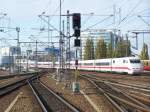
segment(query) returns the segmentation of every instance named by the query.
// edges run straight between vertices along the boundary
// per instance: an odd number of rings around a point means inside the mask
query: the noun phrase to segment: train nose
[[[133,67],[132,69],[134,73],[142,72],[143,70],[143,68],[141,67]]]

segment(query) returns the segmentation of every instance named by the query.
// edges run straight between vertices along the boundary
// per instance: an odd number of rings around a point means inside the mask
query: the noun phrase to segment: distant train
[[[144,66],[144,70],[150,71],[150,60],[141,60],[141,62],[142,62]]]
[[[78,64],[78,69],[80,70],[97,71],[116,72],[121,73],[135,74],[138,74],[142,72],[143,70],[143,64],[142,64],[140,59],[137,57],[124,57],[122,58],[116,58],[104,59],[88,60],[79,61]],[[38,62],[37,67],[40,68],[57,68],[59,67],[59,63],[57,62],[56,61],[54,66],[52,62]],[[70,69],[75,69],[76,65],[75,67],[75,61],[70,61]],[[35,62],[31,61],[30,61],[28,65],[30,66],[28,67],[35,67]],[[25,66],[26,66],[26,62],[23,62],[25,63],[21,63]],[[67,62],[66,64],[68,65],[69,63]]]

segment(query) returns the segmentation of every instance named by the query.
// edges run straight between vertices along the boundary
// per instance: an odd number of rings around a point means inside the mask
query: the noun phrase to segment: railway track
[[[1,97],[11,92],[12,91],[13,91],[22,86],[26,84],[27,82],[27,80],[32,80],[36,78],[36,77],[40,75],[36,74],[33,74],[33,75],[28,76],[20,79],[16,81],[10,82],[3,85],[0,85],[0,97]]]
[[[29,84],[33,92],[42,108],[44,112],[79,112],[79,110],[75,107],[69,103],[59,96],[60,95],[51,90],[40,81],[39,80],[35,80],[33,81],[28,81]]]
[[[0,80],[12,78],[18,75],[2,75],[4,76],[0,76]]]
[[[108,101],[113,104],[116,109],[121,112],[135,112],[139,111],[146,112],[150,112],[150,107],[147,105],[143,103],[145,102],[141,102],[137,100],[131,96],[123,92],[119,89],[117,89],[113,86],[109,84],[104,82],[105,81],[93,80],[93,79],[86,76],[80,76],[86,79],[96,87],[100,93],[104,93],[102,94],[108,99],[106,100],[110,100]]]
[[[39,72],[28,72],[26,73],[15,74],[7,75],[0,75],[0,80],[12,78],[17,76],[21,76],[32,75],[37,73]]]
[[[16,82],[27,78],[31,76],[17,76],[19,77],[15,77],[1,80],[0,84],[0,88],[2,88],[6,86],[12,84],[10,83],[15,83]]]
[[[134,90],[139,90],[137,91],[144,92],[150,94],[150,86],[149,85],[145,85],[131,84],[127,83],[129,84],[125,83],[116,81],[108,79],[108,81],[106,78],[104,79],[100,77],[93,75],[92,76],[87,74],[86,73],[86,77],[93,79],[92,80],[104,82],[108,84],[110,84],[114,86],[123,87],[121,88],[126,88]],[[83,75],[85,76],[84,73]]]

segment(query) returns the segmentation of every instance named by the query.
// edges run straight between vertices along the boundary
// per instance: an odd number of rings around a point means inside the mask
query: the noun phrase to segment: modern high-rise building
[[[118,35],[115,34],[113,30],[99,29],[91,29],[93,30],[89,30],[85,32],[82,32],[81,35],[81,50],[79,51],[82,51],[78,54],[80,54],[80,59],[83,59],[84,50],[85,44],[86,46],[86,41],[88,38],[93,40],[94,48],[95,48],[97,43],[99,39],[104,39],[104,43],[105,41],[107,45],[110,43],[112,43],[112,46],[114,49],[118,39]]]

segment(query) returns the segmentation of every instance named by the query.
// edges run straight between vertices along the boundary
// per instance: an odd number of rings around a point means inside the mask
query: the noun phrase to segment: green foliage
[[[130,56],[131,55],[130,42],[131,41],[125,40],[120,40],[117,44],[115,49],[113,53],[114,58],[115,57],[119,57]]]
[[[127,41],[126,50],[126,56],[131,56],[131,45],[130,41]]]
[[[118,41],[115,48],[113,48],[112,43],[111,41],[108,45],[108,47],[104,41],[104,39],[97,40],[99,41],[96,44],[95,51],[93,45],[93,41],[91,39],[87,39],[86,42],[84,53],[84,60],[94,59],[94,50],[95,52],[95,59],[110,58],[115,58],[120,57],[131,56],[131,45],[129,40],[128,39],[126,40],[120,39],[122,40]]]
[[[94,49],[93,40],[88,38],[86,41],[86,44],[84,48],[84,60],[87,60],[94,59]]]
[[[140,56],[141,59],[144,60],[148,60],[149,59],[148,52],[148,45],[145,43],[144,43]]]
[[[107,52],[107,48],[106,44],[103,39],[100,39],[97,43],[96,47],[95,58],[97,59],[106,58],[107,56],[106,57]]]
[[[109,43],[107,49],[107,58],[109,58],[113,57],[113,50],[112,43]]]
[[[121,57],[121,51],[120,53],[121,49],[121,43],[119,42],[118,41],[115,49],[113,52],[113,57]]]

